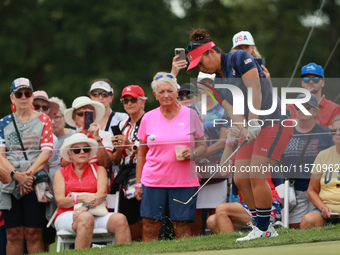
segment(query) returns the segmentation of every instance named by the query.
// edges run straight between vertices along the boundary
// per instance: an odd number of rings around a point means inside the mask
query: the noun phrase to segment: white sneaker
[[[236,239],[236,242],[243,241],[247,241],[258,238],[265,237],[273,237],[278,236],[278,234],[272,225],[270,224],[267,230],[268,231],[262,231],[255,226],[252,226],[252,230],[247,236],[240,238]]]

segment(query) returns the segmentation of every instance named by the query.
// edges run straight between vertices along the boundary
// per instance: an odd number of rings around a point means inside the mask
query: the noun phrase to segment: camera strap
[[[28,158],[24,148],[22,140],[17,126],[16,123],[14,114],[12,112],[11,116],[12,114],[12,118],[13,122],[18,138],[20,144],[25,158],[28,162]]]

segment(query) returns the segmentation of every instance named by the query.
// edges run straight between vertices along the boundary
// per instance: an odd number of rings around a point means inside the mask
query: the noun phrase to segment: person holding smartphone
[[[264,166],[268,168],[273,167],[279,161],[282,154],[293,134],[293,127],[284,127],[281,122],[286,116],[281,116],[279,106],[271,113],[267,115],[258,115],[252,112],[246,104],[243,113],[238,115],[233,114],[234,105],[237,98],[233,98],[233,96],[229,89],[225,89],[215,88],[221,99],[222,105],[235,124],[240,130],[240,143],[247,139],[248,143],[237,152],[235,165],[237,170],[234,177],[235,183],[239,189],[250,211],[256,215],[260,215],[257,219],[256,225],[248,235],[242,238],[239,238],[235,241],[245,241],[257,238],[264,237],[277,236],[278,234],[270,223],[270,218],[272,202],[272,193],[267,181],[268,171],[263,170]],[[187,72],[189,72],[196,67],[202,72],[211,74],[216,73],[215,84],[231,84],[241,90],[246,103],[249,97],[248,88],[252,88],[252,99],[254,108],[260,110],[265,110],[270,108],[273,102],[272,93],[272,87],[270,82],[265,76],[260,66],[256,63],[254,58],[247,51],[236,51],[226,54],[213,42],[206,30],[202,29],[192,30],[190,38],[192,39],[186,49],[187,57],[190,63]],[[252,171],[242,172],[240,171],[248,166],[257,169],[262,169],[259,171]],[[274,119],[273,123],[265,121],[260,120]],[[276,102],[280,102],[279,97]]]
[[[72,107],[66,110],[64,114],[65,121],[69,126],[77,128],[78,133],[83,133],[89,137],[95,139],[98,143],[98,150],[95,156],[89,160],[91,164],[97,164],[107,168],[111,165],[112,159],[111,161],[113,149],[111,141],[111,135],[109,132],[101,130],[97,122],[103,118],[105,112],[105,108],[103,104],[99,102],[92,100],[88,97],[82,96],[75,99],[72,104]],[[84,113],[87,111],[93,111],[94,118],[94,122],[90,125],[88,129],[84,129]],[[66,165],[70,162],[62,162],[62,166]]]
[[[317,156],[314,162],[314,166],[311,172],[311,177],[307,192],[310,200],[315,206],[317,208],[303,217],[300,224],[301,228],[319,227],[328,224],[335,224],[340,222],[339,214],[340,212],[340,182],[339,177],[340,155],[340,115],[334,119],[330,132],[331,132],[335,145],[327,149],[320,152]]]

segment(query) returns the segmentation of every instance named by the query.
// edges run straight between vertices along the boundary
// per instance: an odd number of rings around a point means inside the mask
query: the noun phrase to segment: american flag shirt
[[[22,142],[29,160],[32,164],[39,155],[41,151],[46,150],[53,150],[53,140],[51,124],[50,118],[44,113],[40,113],[34,118],[26,122],[22,122],[15,118],[16,123],[19,131]],[[7,152],[6,158],[16,167],[16,162],[20,161],[25,160],[16,130],[15,129],[12,118],[12,115],[8,115],[0,120],[0,147],[5,147]]]

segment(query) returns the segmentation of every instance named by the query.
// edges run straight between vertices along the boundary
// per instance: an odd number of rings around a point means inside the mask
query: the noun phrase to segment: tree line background
[[[175,47],[186,47],[189,41],[189,31],[194,28],[206,28],[215,43],[227,53],[232,47],[232,36],[241,30],[250,31],[260,52],[266,59],[266,65],[273,77],[290,78],[314,20],[314,16],[321,5],[322,0],[167,0],[148,1],[134,0],[121,1],[105,0],[95,1],[73,0],[0,0],[0,98],[2,105],[0,109],[0,118],[10,113],[9,91],[11,82],[18,77],[28,77],[32,82],[35,90],[45,90],[50,97],[55,96],[63,99],[69,108],[76,97],[87,94],[92,80],[100,78],[109,78],[116,86],[115,92],[116,96],[112,108],[116,111],[124,111],[119,101],[122,89],[127,85],[138,84],[144,89],[149,99],[146,104],[146,111],[158,106],[153,96],[150,86],[153,77],[157,71],[170,71]],[[299,75],[302,66],[313,61],[324,66],[339,37],[340,11],[340,0],[326,0],[324,8],[296,73],[295,78]],[[326,77],[339,77],[339,45],[333,54],[325,72]],[[327,97],[333,101],[340,90],[339,82],[327,87],[327,81],[324,90]],[[197,76],[198,70],[188,76],[183,69],[178,76],[178,83],[182,84]],[[170,1],[175,1],[181,5],[184,15],[178,17],[172,10]],[[286,83],[273,86],[286,86]]]

